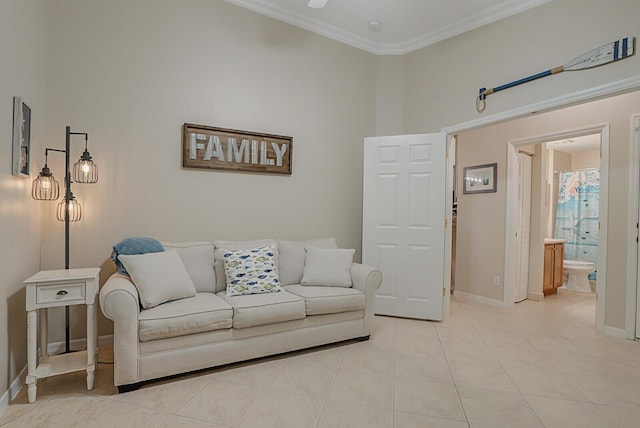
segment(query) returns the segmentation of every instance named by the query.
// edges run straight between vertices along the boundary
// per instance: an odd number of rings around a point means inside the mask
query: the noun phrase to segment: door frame
[[[514,303],[529,299],[530,255],[530,244],[531,236],[530,232],[531,228],[531,213],[530,209],[531,205],[532,189],[532,161],[533,155],[518,151],[516,157],[518,168],[516,172],[518,177],[517,181],[517,195],[518,207],[517,216],[515,220],[516,229],[522,231],[516,238],[517,250],[516,248],[517,261],[514,285],[512,289],[512,300]],[[520,298],[522,281],[523,261],[526,266],[526,278],[527,292],[524,298]],[[526,253],[526,258],[523,250],[523,242],[524,236],[527,236]],[[527,159],[528,166],[526,168],[521,166],[520,159]],[[527,223],[524,228],[527,234],[522,233],[523,227],[523,217],[527,217]],[[527,202],[529,206],[529,213],[525,215],[526,210],[524,208]],[[526,162],[523,160],[522,165]]]
[[[441,132],[453,137],[455,134],[513,119],[519,118],[538,113],[556,110],[600,99],[635,91],[640,90],[640,76],[634,76],[572,93],[530,104],[494,114],[463,122],[442,128]],[[451,260],[449,251],[449,257],[445,257],[445,273],[451,269]],[[445,231],[446,240],[451,241],[451,228],[447,227]],[[447,153],[451,156],[450,147],[451,139],[447,137]],[[446,214],[449,224],[451,220],[451,212],[449,208]],[[600,323],[604,323],[604,312],[599,318],[597,313],[596,315]],[[627,313],[626,331],[630,329],[628,321],[631,314]],[[616,328],[610,328],[610,333],[615,334]],[[508,306],[507,301],[503,296],[503,305]],[[597,325],[598,329],[605,330],[604,326]],[[446,176],[450,176],[453,171],[447,171]],[[448,316],[449,311],[446,307],[445,312]],[[448,194],[453,188],[447,188]],[[442,287],[448,288],[446,282]],[[452,168],[448,163],[447,170]],[[604,294],[602,305],[604,309]],[[636,193],[635,200],[639,197]],[[502,286],[505,290],[509,288]],[[630,160],[630,164],[634,162]]]
[[[600,134],[601,141],[600,154],[600,188],[607,190],[600,193],[599,212],[599,222],[597,266],[598,274],[596,281],[596,326],[601,330],[605,330],[604,315],[606,296],[606,279],[608,228],[608,202],[609,160],[609,124],[605,123],[590,127],[561,131],[509,142],[508,144],[506,205],[507,209],[505,241],[505,250],[515,245],[516,220],[513,214],[517,204],[516,186],[514,181],[517,176],[517,148],[522,145],[537,144],[587,135]],[[505,284],[515,279],[516,271],[513,258],[513,251],[505,251]],[[544,247],[544,236],[530,237],[530,245],[533,250],[541,253]],[[510,287],[505,287],[504,307],[513,307],[507,303],[512,299]],[[529,292],[542,300],[542,288],[536,293],[529,289]],[[533,267],[538,271],[542,272],[542,265]],[[551,167],[547,165],[545,169]]]
[[[629,193],[628,200],[629,200],[627,257],[627,289],[626,320],[625,337],[629,339],[635,339],[640,333],[639,323],[640,311],[640,257],[637,238],[639,233],[637,225],[640,219],[640,113],[630,116],[630,170]]]

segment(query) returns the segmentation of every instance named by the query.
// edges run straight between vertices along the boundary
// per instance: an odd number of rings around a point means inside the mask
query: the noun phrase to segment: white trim
[[[454,293],[454,297],[457,299],[472,301],[497,307],[505,307],[502,301],[474,294],[464,292],[455,290]]]
[[[53,343],[48,343],[47,350],[48,355],[54,355],[59,354],[64,352],[65,348],[65,342],[51,342]],[[85,349],[86,347],[86,338],[70,340],[70,347],[72,350]],[[113,343],[113,335],[107,335],[98,337],[98,346],[102,345],[111,344]]]
[[[27,370],[27,366],[25,365],[16,378],[12,382],[8,390],[4,393],[0,399],[0,418],[7,409],[10,402],[12,400],[17,396],[21,388],[24,384],[26,377]]]
[[[599,99],[634,91],[640,89],[640,75],[633,77],[605,84],[547,100],[531,104],[521,107],[472,120],[447,127],[441,129],[443,133],[452,134],[498,123],[499,122],[522,117],[536,113],[554,110]]]
[[[614,327],[610,326],[604,326],[602,330],[605,334],[615,337],[622,338],[626,338],[626,330],[624,329]]]
[[[637,240],[638,236],[637,231],[637,225],[640,220],[640,203],[639,199],[640,193],[640,114],[630,116],[630,125],[629,181],[628,208],[628,216],[627,271],[626,316],[625,325],[626,323],[626,338],[631,339],[635,339],[639,334],[637,323],[638,310],[640,307],[640,296],[638,293],[638,280],[640,267]],[[636,233],[632,233],[635,229]]]
[[[453,220],[452,214],[453,198],[453,166],[455,162],[455,155],[456,137],[452,135],[445,135],[445,160],[446,164],[445,169],[445,219],[447,226],[445,229],[444,262],[444,289],[442,319],[444,321],[449,319],[450,315],[451,282],[451,273],[452,249],[454,244],[452,240]]]
[[[378,55],[402,55],[463,33],[514,15],[547,3],[552,0],[505,0],[468,17],[459,20],[443,28],[420,35],[412,39],[395,43],[382,43],[335,26],[321,20],[312,18],[301,13],[295,12],[266,0],[224,0],[229,3],[278,20],[343,43],[350,46]]]
[[[608,123],[602,129],[601,135],[600,182],[599,205],[599,224],[597,262],[596,294],[597,298],[596,303],[596,327],[601,331],[605,331],[606,285],[607,275],[608,231],[609,193],[610,195],[609,182],[609,143],[610,127]],[[605,189],[604,193],[601,189]]]
[[[450,135],[484,126],[492,125],[502,121],[513,119],[540,112],[554,110],[599,99],[613,96],[629,92],[640,89],[640,75],[629,78],[612,82],[595,87],[543,101],[516,108],[484,117],[479,118],[442,128],[441,132]],[[601,312],[602,331],[607,332],[611,327],[604,325],[605,306],[604,301],[604,295],[599,295],[596,316]],[[627,330],[630,328],[626,326]]]

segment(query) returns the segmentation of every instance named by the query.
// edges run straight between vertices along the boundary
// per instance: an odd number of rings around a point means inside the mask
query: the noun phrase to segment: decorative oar
[[[476,100],[476,109],[479,113],[484,111],[486,107],[486,97],[494,93],[548,76],[560,73],[564,71],[575,71],[588,69],[617,61],[628,57],[634,55],[635,37],[626,37],[587,52],[577,57],[565,64],[525,78],[490,89],[482,88],[479,90],[479,94]]]

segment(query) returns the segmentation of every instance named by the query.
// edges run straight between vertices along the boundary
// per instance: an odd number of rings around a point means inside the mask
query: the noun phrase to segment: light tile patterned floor
[[[453,298],[451,319],[442,324],[377,316],[371,341],[326,348],[191,374],[149,384],[132,393],[118,394],[112,383],[112,364],[99,364],[96,389],[87,393],[82,372],[39,381],[37,403],[27,404],[25,387],[0,418],[0,425],[7,427],[197,427],[283,428],[326,427],[400,428],[421,427],[472,428],[526,427],[635,428],[640,426],[640,343],[609,337],[594,328],[595,297],[561,290],[541,303],[525,301],[507,310]],[[108,348],[101,351],[101,362],[112,358]]]

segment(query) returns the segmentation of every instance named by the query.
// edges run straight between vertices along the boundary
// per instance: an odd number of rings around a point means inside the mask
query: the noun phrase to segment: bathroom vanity
[[[560,239],[553,239],[545,238],[544,253],[543,293],[545,295],[551,294],[557,292],[557,288],[563,286],[563,270],[564,248],[564,240]]]

